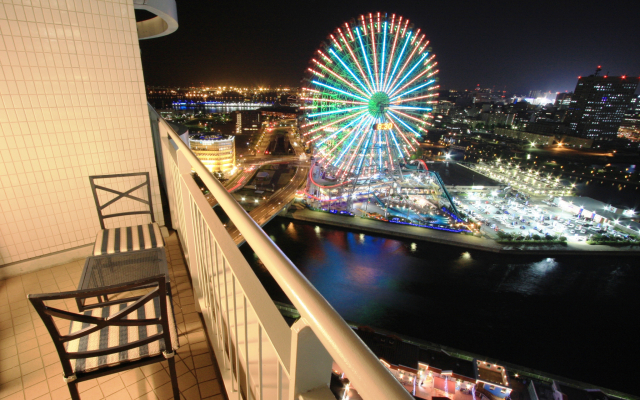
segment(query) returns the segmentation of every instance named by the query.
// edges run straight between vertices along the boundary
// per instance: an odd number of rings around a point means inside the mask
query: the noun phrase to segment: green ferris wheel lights
[[[368,104],[368,110],[370,115],[376,118],[384,118],[386,110],[389,106],[389,97],[386,93],[382,92],[375,92],[371,97]]]

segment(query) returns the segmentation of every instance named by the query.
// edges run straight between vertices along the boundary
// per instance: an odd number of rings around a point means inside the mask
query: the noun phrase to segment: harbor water
[[[564,256],[560,257],[499,255],[422,242],[378,236],[296,221],[277,217],[263,229],[338,312],[348,321],[386,330],[577,380],[637,395],[640,391],[632,378],[634,362],[640,355],[635,325],[640,307],[640,270],[635,257]],[[247,244],[240,248],[275,300],[288,301]]]

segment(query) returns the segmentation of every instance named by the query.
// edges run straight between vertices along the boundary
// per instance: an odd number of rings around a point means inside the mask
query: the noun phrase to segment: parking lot
[[[527,202],[517,199],[507,199],[496,197],[486,197],[480,198],[472,196],[465,199],[460,199],[460,206],[475,222],[480,224],[482,232],[492,238],[498,238],[497,233],[501,231],[509,234],[514,233],[519,235],[531,237],[536,234],[541,237],[558,236],[565,236],[568,241],[577,242],[584,241],[592,234],[602,232],[600,225],[589,220],[562,210],[554,204],[543,200],[531,200]]]

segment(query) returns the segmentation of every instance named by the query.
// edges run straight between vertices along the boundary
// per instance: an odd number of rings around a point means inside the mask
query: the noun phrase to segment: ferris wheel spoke
[[[362,165],[366,157],[366,152],[368,148],[371,138],[373,134],[373,130],[369,130],[368,134],[366,136],[366,141],[363,147],[358,166],[354,172],[355,173],[359,175],[361,171]]]
[[[310,81],[315,84],[323,87],[336,92],[341,93],[348,96],[367,102],[368,102],[368,99],[364,98],[334,87],[315,80]]]
[[[375,84],[375,80],[374,80],[372,75],[369,61],[366,50],[362,41],[362,38],[360,34],[359,27],[354,30],[356,31],[356,35],[359,41],[361,50],[369,76],[370,80],[370,83],[373,87]]]
[[[377,53],[377,48],[375,38],[375,31],[373,18],[371,12],[369,15],[369,19],[371,27],[370,32],[372,51],[373,55],[374,75],[374,79],[372,83],[376,89],[376,91],[380,91],[378,83],[378,76]]]
[[[399,25],[393,40],[393,44],[391,50],[391,52],[388,58],[387,73],[387,77],[383,79],[382,85],[383,91],[386,86],[387,80],[391,74],[389,72],[391,68],[393,59],[395,52],[398,38],[401,30]],[[390,28],[390,34],[393,34],[393,31],[395,19],[395,14],[393,14],[391,23]],[[401,16],[398,24],[400,24],[402,20]]]
[[[390,133],[400,157],[405,157],[405,151],[408,158],[408,156],[410,156],[409,152],[405,150],[403,152],[403,150],[399,145],[398,141],[395,134],[393,130],[389,130]],[[406,138],[400,130],[396,127],[397,132],[409,143],[406,139]]]
[[[324,129],[328,127],[330,127],[346,120],[350,118],[354,117],[354,115],[350,115],[334,121],[329,122],[326,124],[319,127],[315,128],[303,135],[307,136],[311,134]],[[361,112],[362,113],[366,112],[366,110]]]
[[[436,70],[429,72],[432,69],[437,65],[437,61],[436,63],[430,65],[417,75],[411,80],[398,89],[390,92],[390,97],[396,97],[394,98],[400,97],[419,89],[414,87],[407,92],[404,92],[403,94],[396,96],[396,94],[408,88],[418,80],[426,74],[425,78],[429,78],[439,72],[439,70]],[[435,82],[435,80],[431,80],[426,84],[419,87],[421,88]],[[426,65],[428,65],[429,60],[427,60]]]
[[[420,124],[427,125],[433,125],[428,122],[429,121],[419,119],[419,118],[410,115],[399,111],[397,110],[392,111],[398,116],[401,116],[412,120]],[[428,133],[428,131],[421,126],[419,125],[415,125],[416,129],[423,132]]]
[[[353,161],[354,157],[358,154],[360,147],[373,120],[374,119],[370,116],[367,117],[367,122],[362,126],[360,128],[347,147],[343,150],[338,159],[337,162],[339,162],[341,158],[345,156],[348,152],[352,150],[353,154],[351,158],[347,158],[342,162],[338,168],[338,170],[344,170],[345,168],[350,166]],[[354,142],[359,138],[360,139],[357,145],[353,147]]]
[[[378,144],[377,148],[378,152],[378,167],[380,172],[381,172],[383,168],[382,163],[382,149],[383,145],[382,138],[384,134],[384,130],[378,133],[378,141],[377,139]],[[380,119],[380,122],[382,122],[382,119]]]
[[[399,127],[396,125],[394,121],[391,121],[394,126],[396,129],[411,148],[415,151],[415,147],[413,147],[413,145]],[[401,123],[403,126],[416,135],[419,136],[419,134],[403,121],[394,115],[392,114],[388,114],[390,115],[397,121]],[[414,141],[417,145],[418,143],[415,139],[415,138],[410,136]]]
[[[397,121],[408,130],[414,134],[414,135],[419,137],[420,135],[416,130],[409,125],[398,116],[395,114],[396,110],[389,110],[392,111],[387,114],[393,118],[393,119]],[[404,114],[405,117],[408,114]]]
[[[361,124],[367,120],[362,120],[356,128],[355,128],[349,133],[333,147],[329,149],[326,149],[326,152],[332,154],[328,161],[329,164],[333,164],[333,160],[337,158],[342,143],[349,139],[352,139],[356,137],[359,131]],[[345,150],[346,151],[350,150],[348,146]],[[353,134],[353,138],[351,137]]]
[[[329,49],[329,51],[339,62],[345,69],[360,85],[370,96],[372,92],[360,81],[360,80],[355,74],[346,64],[342,59],[333,49]],[[363,71],[361,67],[357,64],[364,79],[366,83],[367,82]],[[357,62],[357,60],[351,51],[350,47],[346,44],[347,49],[349,50],[353,57]]]
[[[369,116],[367,119],[367,123],[359,130],[358,135],[353,138],[349,146],[345,148],[337,162],[350,150],[353,150],[353,155],[347,160],[346,158],[338,168],[338,171],[347,172],[354,161],[355,157],[358,153],[363,141],[367,135],[366,133],[371,125],[373,118]],[[354,149],[353,144],[358,137],[360,137],[360,140]],[[365,132],[365,134],[361,133]]]
[[[386,53],[387,31],[387,22],[385,21],[383,30],[383,34],[382,49],[380,67],[380,75],[378,87],[382,89],[382,83],[384,79],[384,73],[385,57]]]
[[[430,71],[438,64],[437,62],[430,64],[430,63],[436,55],[433,55],[427,59],[423,64],[428,67],[423,69],[420,73],[414,76],[410,81],[406,83],[401,87],[399,89],[391,90],[389,92],[390,97],[395,96],[395,94],[404,90],[409,87],[417,80],[421,78],[426,74],[426,78],[429,78],[436,74],[439,70]]]
[[[328,111],[317,113],[308,114],[307,117],[312,118],[325,115],[336,114],[348,112],[361,110],[368,107],[364,106],[360,106],[358,107],[348,108],[335,110],[331,111]]]
[[[432,84],[435,83],[435,80],[431,80],[414,88],[410,90],[409,90],[398,95],[390,98],[390,102],[392,103],[398,99],[417,90],[419,90]]]
[[[338,32],[342,38],[345,46],[353,61],[357,67],[360,73],[363,80],[368,84],[366,76],[354,52],[349,44],[349,41],[345,37],[339,27]],[[370,96],[374,91],[371,86],[365,87],[350,69],[346,65],[342,59],[334,52],[334,55],[338,58],[341,63],[360,84],[364,89]],[[355,38],[352,32],[348,23],[344,23],[348,34],[352,41],[355,41]]]
[[[423,123],[426,121],[420,120],[420,119],[405,113],[401,112],[397,110],[393,110],[392,112],[397,115],[402,115],[402,116],[413,120],[419,123]]]
[[[299,99],[304,100],[308,100],[314,102],[315,104],[319,104],[322,106],[330,106],[327,104],[323,104],[326,103],[337,103],[351,105],[364,105],[369,104],[361,101],[342,100],[332,99],[331,99],[320,97],[302,97]]]
[[[396,86],[389,90],[389,93],[394,94],[398,91],[398,87],[402,84],[403,81],[410,77],[414,70],[420,66],[424,60],[428,55],[426,51],[420,58],[412,67],[403,77],[400,81],[397,82]]]
[[[430,93],[432,94],[424,95],[422,96],[409,98],[396,100],[392,103],[390,104],[396,105],[401,103],[419,100],[427,98],[436,97],[438,96],[438,93]],[[429,101],[426,101],[427,104],[431,104],[433,102]],[[434,89],[439,87],[440,86],[435,86]]]
[[[371,117],[367,114],[366,117],[363,122],[365,123],[363,124],[358,124],[360,125],[349,134],[353,134],[352,140],[350,142],[343,150],[338,157],[336,161],[336,163],[340,162],[340,161],[345,154],[350,150],[353,144],[358,137],[365,125],[367,124]],[[341,143],[348,139],[346,136],[340,143]],[[338,146],[334,147],[337,148]]]
[[[396,83],[398,79],[402,74],[411,61],[413,60],[416,53],[420,48],[420,42],[414,46],[414,48],[406,59],[402,67],[392,82],[387,88],[387,92],[391,93],[394,90],[390,90]],[[420,65],[421,60],[417,63],[416,63],[414,67]],[[410,73],[404,75],[403,81],[407,77]],[[423,55],[425,58],[428,52]],[[417,35],[414,35],[414,39],[415,37]],[[417,53],[420,54],[421,51]],[[413,43],[413,40],[410,41]]]
[[[424,74],[424,72],[421,74],[413,80],[405,85],[394,93],[393,92],[390,96],[390,100],[392,103],[394,102],[401,97],[405,96],[410,93],[428,86],[434,83],[435,83],[435,79],[433,79],[425,83],[411,89],[400,94],[396,95],[394,94],[396,93],[407,88],[407,86],[411,84],[422,75]],[[434,70],[433,73],[428,76],[429,77],[438,72],[438,70]],[[427,89],[430,90],[434,90],[432,89]]]
[[[390,85],[393,78],[394,77],[398,67],[403,58],[404,53],[408,44],[410,41],[412,33],[408,32],[406,37],[404,39],[405,41],[403,46],[396,60],[396,62],[393,70],[391,74],[389,75],[387,85],[383,88],[386,93],[389,85]]]
[[[325,65],[314,59],[311,60],[322,69],[326,71],[354,90],[361,94],[363,96],[367,96],[369,95],[356,87],[356,86],[349,82],[334,71]]]
[[[386,144],[387,152],[387,153],[389,160],[390,168],[392,171],[395,170],[395,166],[393,161],[392,152],[392,147],[390,146],[389,137],[389,131],[387,130],[383,132],[386,134],[384,135]],[[398,154],[401,155],[401,153]],[[398,150],[399,152],[399,147]]]
[[[356,118],[348,124],[345,125],[341,128],[332,134],[328,136],[321,141],[316,144],[316,146],[320,146],[322,145],[329,140],[335,137],[353,124],[358,123],[362,121],[366,115],[362,113],[361,112],[360,117]],[[314,140],[316,139],[312,139],[310,142]],[[357,115],[353,116],[356,117]]]
[[[389,110],[403,109],[412,110],[428,111],[432,111],[432,108],[424,107],[403,106],[398,105],[390,105],[389,108]]]

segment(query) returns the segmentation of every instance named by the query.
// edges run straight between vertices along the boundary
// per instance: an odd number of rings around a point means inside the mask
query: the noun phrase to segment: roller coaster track
[[[455,205],[452,198],[446,189],[443,181],[438,172],[433,171],[429,171],[436,177],[436,180],[439,185],[443,191],[444,194],[451,206],[451,208],[456,217],[460,218],[460,214]]]

